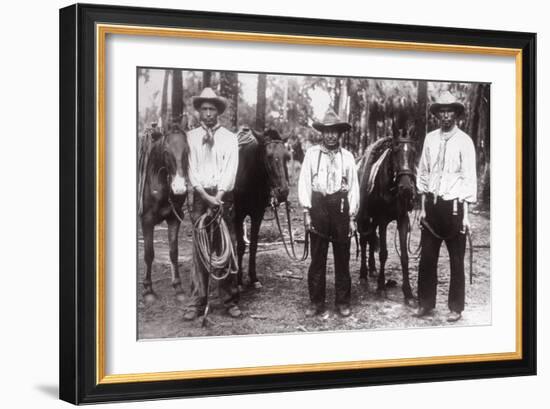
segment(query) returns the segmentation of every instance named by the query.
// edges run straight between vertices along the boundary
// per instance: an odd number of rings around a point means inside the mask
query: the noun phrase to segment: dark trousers
[[[217,288],[218,296],[223,303],[224,307],[229,308],[237,304],[239,296],[236,279],[236,266],[231,266],[231,273],[225,278],[221,280],[216,280],[210,277],[210,273],[209,269],[204,267],[201,262],[194,246],[193,249],[193,267],[191,273],[191,296],[187,307],[201,309],[205,307],[209,286],[211,290]],[[222,199],[224,201],[222,217],[226,224],[231,234],[231,244],[235,249],[234,215],[232,198],[230,193],[225,195]],[[208,205],[196,191],[193,195],[193,201],[192,220],[196,220],[207,211]],[[214,195],[216,191],[207,190],[207,193]],[[215,236],[213,246],[216,246]],[[209,285],[210,279],[212,281]]]
[[[426,199],[426,223],[429,227],[423,227],[421,235],[421,251],[418,281],[418,295],[420,307],[431,309],[435,308],[437,288],[437,270],[439,254],[443,240],[448,248],[450,263],[450,280],[448,300],[448,306],[450,310],[461,313],[464,309],[465,297],[465,286],[464,263],[466,236],[461,232],[463,216],[463,203],[456,203],[456,212],[452,200],[446,201],[439,199],[433,204],[433,197],[429,196]]]
[[[350,298],[351,281],[349,269],[350,246],[349,231],[349,208],[346,192],[340,192],[330,195],[323,196],[317,192],[313,192],[312,199],[312,206],[310,212],[313,229],[310,239],[311,247],[311,262],[308,272],[308,289],[311,303],[320,306],[324,305],[326,292],[326,267],[329,243],[332,242],[335,267],[335,304],[349,306]]]

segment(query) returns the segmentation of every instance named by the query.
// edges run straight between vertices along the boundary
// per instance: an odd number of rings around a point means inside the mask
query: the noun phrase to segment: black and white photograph
[[[137,340],[191,337],[401,329],[491,325],[491,296],[490,137],[491,83],[359,77],[220,71],[204,69],[137,67],[137,270]]]

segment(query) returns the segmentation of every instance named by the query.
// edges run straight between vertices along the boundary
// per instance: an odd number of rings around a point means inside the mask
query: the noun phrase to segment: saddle
[[[251,128],[245,127],[241,127],[237,135],[239,149],[242,147],[247,145],[251,143],[258,143],[257,139],[254,134]]]
[[[151,128],[147,128],[139,142],[138,155],[138,172],[137,176],[138,180],[138,215],[141,216],[143,212],[143,192],[150,155],[154,142],[158,140],[162,134],[157,130]]]

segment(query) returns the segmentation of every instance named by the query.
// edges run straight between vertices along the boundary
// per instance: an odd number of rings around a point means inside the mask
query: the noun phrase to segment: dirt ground
[[[334,272],[332,254],[330,248],[327,272],[327,314],[313,318],[306,318],[304,312],[308,305],[307,274],[309,259],[300,263],[290,260],[278,239],[277,228],[274,221],[266,221],[262,223],[257,261],[257,274],[264,287],[258,290],[246,288],[241,292],[239,305],[243,313],[242,318],[234,319],[228,317],[221,306],[216,305],[215,290],[212,295],[214,302],[205,327],[201,327],[202,319],[189,322],[182,319],[185,303],[176,299],[171,281],[166,224],[158,225],[155,230],[155,258],[152,277],[154,289],[158,297],[154,302],[145,301],[141,295],[144,270],[143,251],[143,239],[139,232],[138,243],[139,254],[137,280],[138,339],[143,339],[206,336],[328,331],[409,328],[422,327],[487,325],[491,323],[490,232],[489,214],[475,212],[471,215],[474,262],[474,273],[473,284],[469,285],[468,249],[466,255],[466,307],[461,320],[452,324],[446,322],[449,275],[449,263],[446,247],[442,246],[439,262],[437,306],[432,316],[417,318],[412,316],[416,308],[404,305],[401,287],[401,268],[394,244],[395,223],[390,224],[388,231],[388,260],[386,266],[386,279],[394,280],[398,285],[388,289],[385,298],[376,294],[376,277],[370,277],[368,289],[359,280],[359,260],[355,258],[355,244],[352,243],[350,269],[352,280],[351,304],[352,314],[349,318],[341,318],[334,310]],[[192,263],[191,223],[186,215],[179,237],[179,267],[184,289],[189,295],[189,280]],[[411,286],[416,295],[418,267],[418,258],[410,257]],[[302,232],[301,212],[297,207],[293,212],[293,227],[298,235]],[[418,225],[412,228],[411,248],[417,248],[420,235]],[[248,254],[243,260],[245,287],[247,282]],[[295,184],[291,190],[291,202],[297,206]],[[265,218],[273,218],[268,210]],[[302,251],[302,244],[298,244],[298,253]]]

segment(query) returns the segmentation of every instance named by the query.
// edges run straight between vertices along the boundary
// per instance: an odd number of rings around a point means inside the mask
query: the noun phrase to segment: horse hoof
[[[157,296],[156,295],[153,291],[149,291],[149,292],[143,294],[144,301],[149,304],[153,303],[157,300]]]

